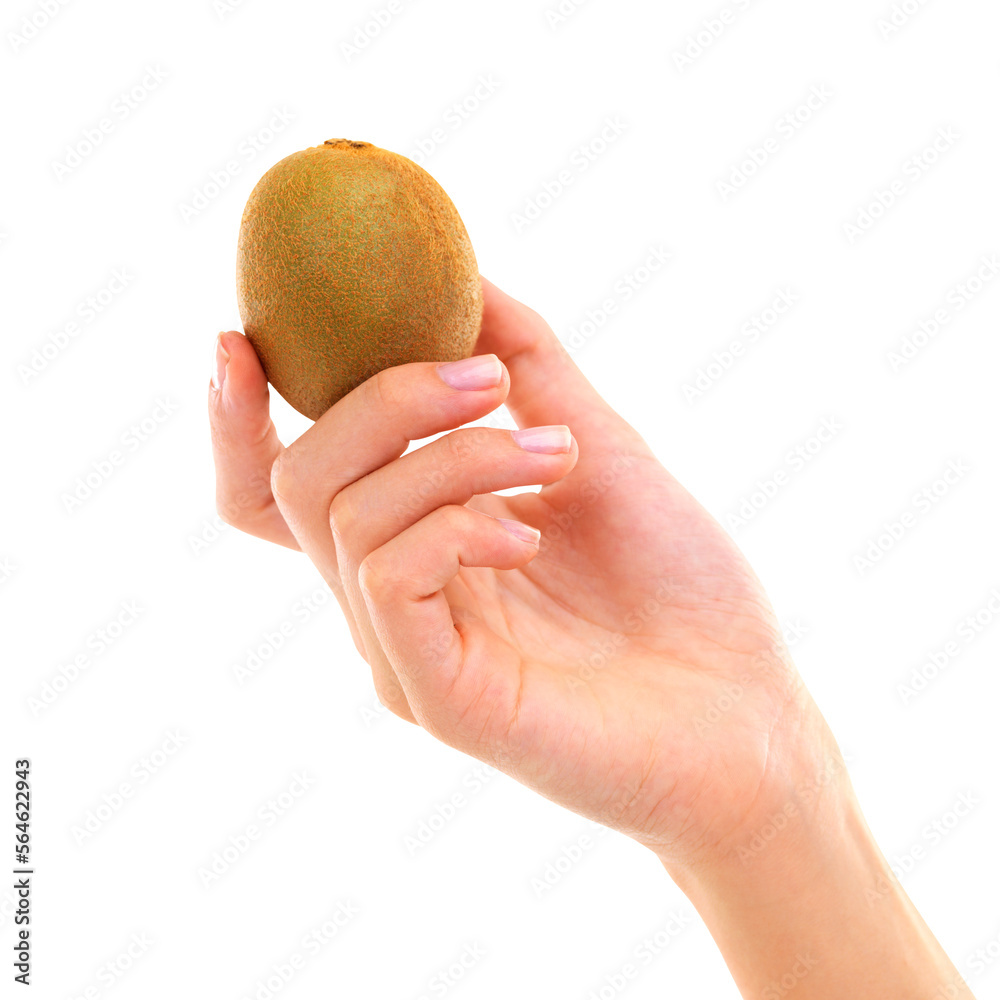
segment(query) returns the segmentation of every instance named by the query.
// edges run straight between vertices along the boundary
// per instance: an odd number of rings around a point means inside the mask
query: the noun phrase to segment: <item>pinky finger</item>
[[[527,525],[495,518],[463,506],[447,505],[432,512],[368,555],[359,568],[359,583],[377,636],[418,723],[443,741],[464,750],[474,750],[477,742],[488,737],[487,724],[498,726],[497,733],[505,732],[519,697],[520,661],[517,651],[466,608],[452,607],[445,590],[463,568],[515,569],[528,563],[538,552],[539,531]]]

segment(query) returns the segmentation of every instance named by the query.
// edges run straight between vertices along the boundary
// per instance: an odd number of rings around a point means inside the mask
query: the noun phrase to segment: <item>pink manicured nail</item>
[[[552,425],[517,430],[512,432],[514,440],[522,449],[532,452],[551,454],[568,452],[572,445],[572,437],[568,427],[564,425]]]
[[[230,357],[227,351],[221,345],[221,333],[216,337],[215,358],[215,365],[212,380],[212,386],[216,391],[220,390],[224,382],[226,374],[226,367]]]
[[[499,386],[503,377],[503,367],[496,355],[490,354],[439,365],[437,370],[441,378],[452,388],[462,390],[477,390]]]
[[[536,545],[539,543],[541,535],[540,531],[530,526],[518,521],[502,518],[498,518],[501,524],[512,534],[521,540]]]

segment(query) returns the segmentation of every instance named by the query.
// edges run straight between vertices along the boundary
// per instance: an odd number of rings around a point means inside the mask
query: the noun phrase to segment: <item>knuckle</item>
[[[394,369],[382,369],[364,383],[370,396],[366,403],[378,408],[393,411],[399,408],[403,401],[404,395],[399,379],[396,375]]]
[[[377,680],[376,685],[376,695],[380,704],[394,714],[408,721],[414,722],[415,719],[407,699],[397,680],[394,677],[388,680]]]
[[[398,581],[394,579],[389,568],[382,557],[376,552],[368,555],[360,564],[358,570],[358,585],[363,595],[372,602],[378,604],[390,599],[398,587]]]
[[[235,492],[231,490],[223,494],[217,494],[216,501],[216,510],[221,521],[228,525],[247,532],[251,532],[254,525],[259,520],[262,513],[263,506],[258,495],[251,491]]]
[[[298,476],[295,467],[296,463],[292,449],[287,449],[276,458],[271,467],[270,476],[270,484],[272,493],[276,499],[287,503],[293,499],[297,491]]]
[[[221,497],[217,497],[216,504],[216,510],[218,515],[222,522],[234,528],[241,529],[246,522],[245,513],[238,504],[229,499]]]
[[[442,464],[446,472],[453,471],[473,459],[484,451],[484,446],[488,444],[490,436],[490,429],[479,427],[471,427],[457,430],[448,434],[442,439],[446,452],[445,460]]]
[[[470,512],[468,508],[455,504],[450,504],[438,508],[436,515],[449,535],[453,536],[458,534],[468,526]]]
[[[272,504],[272,495],[268,476],[258,469],[247,476],[242,490],[240,480],[228,480],[217,483],[216,496],[216,510],[219,518],[223,523],[252,534],[254,528],[267,514]]]
[[[329,522],[335,540],[340,541],[345,539],[349,536],[352,527],[356,520],[356,511],[351,499],[349,490],[342,490],[334,496],[329,508]]]

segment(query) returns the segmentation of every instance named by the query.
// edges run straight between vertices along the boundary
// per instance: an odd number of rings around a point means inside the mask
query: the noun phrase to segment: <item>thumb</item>
[[[254,350],[247,338],[234,330],[218,334],[215,346],[215,367],[209,391],[208,407],[216,472],[216,499],[218,512],[226,522],[248,533],[296,549],[300,548],[275,503],[270,484],[271,467],[283,449],[269,414],[269,392],[266,377]]]

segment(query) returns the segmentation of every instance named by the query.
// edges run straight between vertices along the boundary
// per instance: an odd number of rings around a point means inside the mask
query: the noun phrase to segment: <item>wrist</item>
[[[669,874],[696,907],[719,946],[744,997],[783,998],[793,989],[796,1000],[831,1000],[845,996],[886,1000],[948,997],[970,999],[973,995],[910,901],[878,847],[862,813],[839,753],[829,758],[825,769],[791,785],[787,799],[770,810],[756,827],[742,832],[709,858],[680,866],[671,858],[660,857]]]

